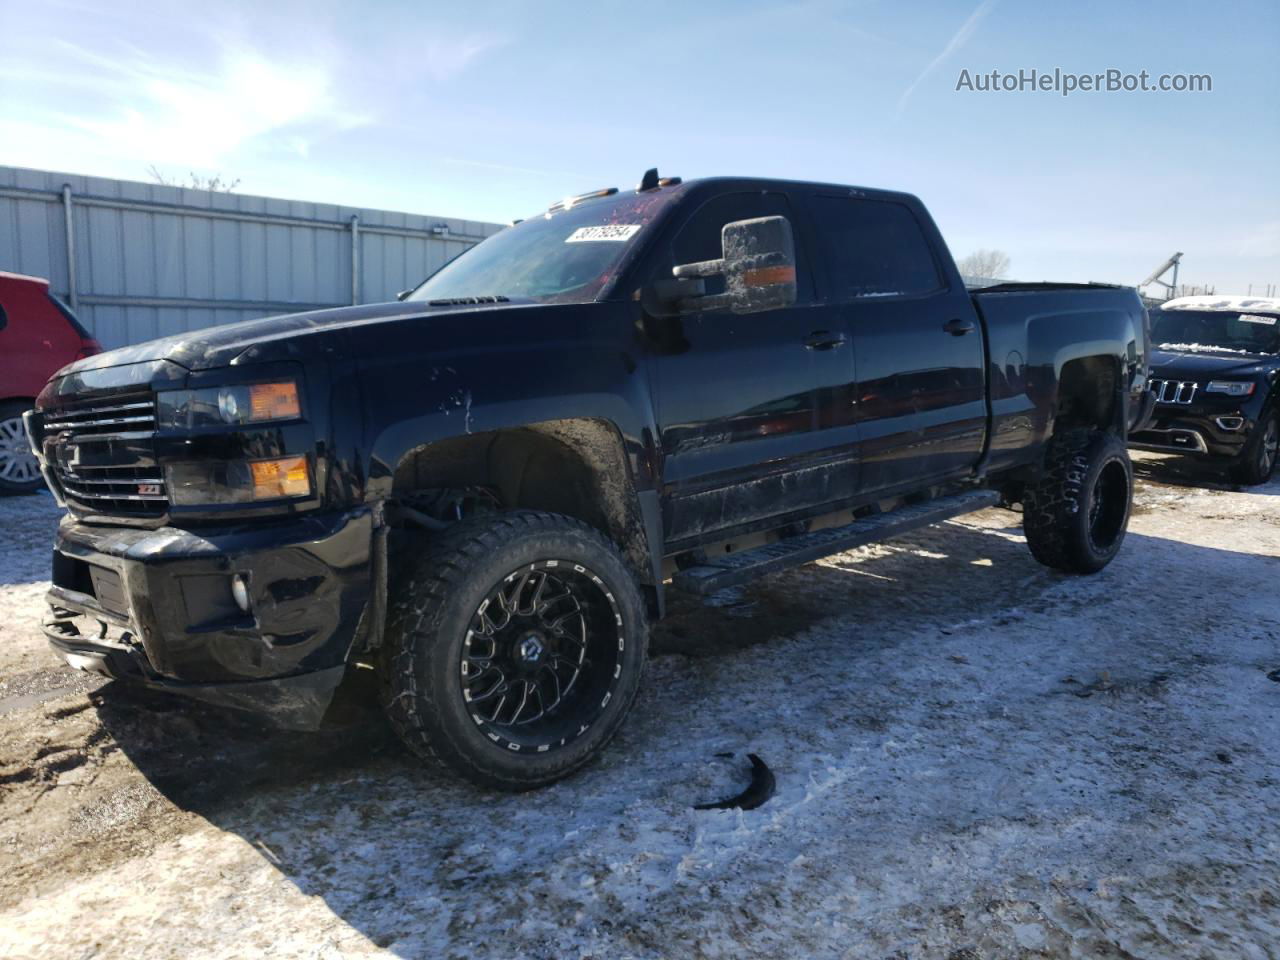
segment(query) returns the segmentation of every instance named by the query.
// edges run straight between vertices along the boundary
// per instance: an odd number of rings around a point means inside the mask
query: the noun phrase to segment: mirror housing
[[[736,314],[749,314],[787,307],[795,304],[797,291],[793,232],[789,220],[781,215],[730,222],[722,228],[722,259],[679,265],[672,269],[676,281],[697,281],[709,277],[724,276],[725,291],[719,294],[686,296],[676,301],[677,311],[681,314],[726,309]]]

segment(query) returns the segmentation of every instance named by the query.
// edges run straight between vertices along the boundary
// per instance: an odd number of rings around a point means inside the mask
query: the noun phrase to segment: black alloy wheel
[[[384,708],[398,736],[419,758],[439,762],[478,785],[520,791],[545,785],[572,773],[598,754],[622,725],[639,688],[646,655],[648,630],[646,606],[637,580],[618,547],[592,526],[566,516],[525,509],[465,517],[399,560],[390,589],[390,610],[381,652],[380,673]]]
[[[599,576],[581,564],[555,559],[534,562],[505,576],[480,603],[469,626],[460,659],[460,693],[474,722],[496,743],[513,750],[532,749],[539,753],[559,749],[590,728],[612,699],[621,673],[621,657],[626,644],[618,602]]]

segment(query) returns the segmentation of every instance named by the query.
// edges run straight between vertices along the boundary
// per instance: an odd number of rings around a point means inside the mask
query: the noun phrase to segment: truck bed
[[[1049,436],[1058,407],[1052,401],[1075,355],[1127,356],[1129,362],[1124,377],[1145,370],[1151,346],[1145,311],[1131,288],[1107,283],[1006,283],[969,292],[985,328],[988,346],[991,415],[989,471],[1012,465]],[[1132,429],[1144,417],[1144,382],[1122,384],[1131,393],[1127,426]],[[1141,341],[1117,342],[1116,330],[1142,330]]]

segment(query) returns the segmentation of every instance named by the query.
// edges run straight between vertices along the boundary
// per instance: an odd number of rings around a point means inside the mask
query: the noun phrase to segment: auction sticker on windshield
[[[1242,322],[1266,325],[1277,325],[1277,317],[1272,316],[1258,315],[1242,314],[1237,318]]]
[[[602,225],[579,227],[565,239],[564,243],[589,242],[625,242],[631,239],[642,227],[638,224],[608,224]]]

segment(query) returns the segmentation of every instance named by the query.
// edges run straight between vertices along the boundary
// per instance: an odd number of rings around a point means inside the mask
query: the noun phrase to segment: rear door
[[[824,256],[823,296],[837,307],[851,335],[857,370],[856,418],[860,431],[861,490],[867,492],[920,484],[965,474],[977,463],[983,448],[987,419],[982,332],[969,298],[958,279],[951,279],[936,252],[941,241],[924,212],[898,200],[817,194],[810,198],[815,233]]]
[[[783,193],[754,191],[714,195],[688,213],[659,249],[651,278],[671,277],[671,266],[721,257],[721,229],[727,222],[766,216],[786,216],[796,229],[798,298],[793,307],[747,315],[715,311],[655,322],[659,336],[651,338],[650,367],[659,427],[667,540],[698,539],[719,530],[756,523],[851,495],[856,487],[852,415],[853,367],[849,340],[842,330],[827,329],[813,295],[812,261],[790,202]]]

